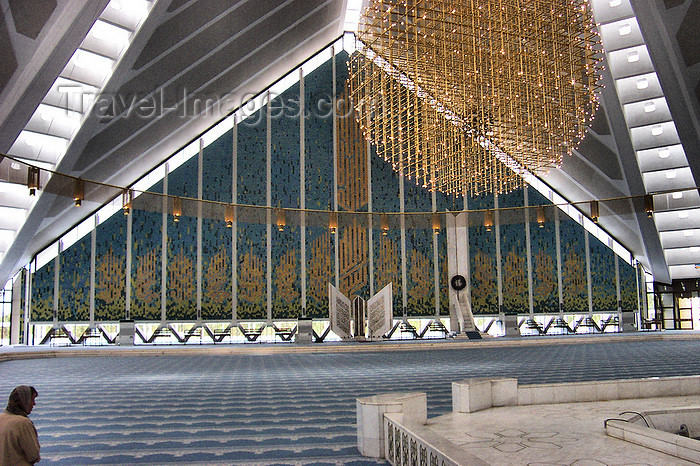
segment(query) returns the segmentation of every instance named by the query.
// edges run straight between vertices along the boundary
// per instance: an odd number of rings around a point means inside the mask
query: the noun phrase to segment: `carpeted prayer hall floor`
[[[359,456],[356,446],[355,401],[358,397],[393,391],[426,391],[430,417],[451,411],[451,382],[470,377],[499,376],[517,377],[520,384],[700,374],[700,339],[689,340],[588,342],[523,344],[511,346],[444,345],[437,349],[411,343],[384,348],[381,343],[375,346],[329,345],[329,352],[294,352],[294,345],[270,355],[243,351],[225,355],[202,352],[165,355],[87,356],[12,360],[0,363],[0,395],[5,398],[16,384],[32,384],[40,395],[31,416],[40,434],[42,465],[125,464],[214,464],[283,465],[386,464]]]

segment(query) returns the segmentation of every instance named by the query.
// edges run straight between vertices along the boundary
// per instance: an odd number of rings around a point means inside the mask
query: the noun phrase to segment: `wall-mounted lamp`
[[[544,206],[538,206],[536,210],[537,221],[539,228],[543,228],[546,220]]]
[[[653,195],[649,194],[648,194],[644,196],[644,199],[645,211],[648,217],[652,217],[652,215],[654,212],[654,204]]]
[[[84,180],[78,178],[74,179],[74,193],[73,197],[74,203],[76,207],[80,207],[83,199],[84,199],[84,189],[85,185]]]
[[[29,166],[28,169],[27,186],[29,190],[29,195],[33,197],[36,193],[36,189],[40,189],[40,168],[36,167]]]
[[[286,215],[284,209],[280,208],[279,208],[277,209],[276,210],[276,224],[278,228],[278,231],[282,232],[283,231],[286,224]]]
[[[380,227],[382,231],[382,235],[385,236],[388,234],[389,228],[388,216],[385,214],[381,214],[380,219]]]
[[[329,213],[329,225],[330,233],[334,234],[337,232],[338,226],[338,217],[337,212],[333,211]]]
[[[133,195],[133,190],[129,189],[124,189],[122,192],[122,206],[124,215],[129,215],[130,211],[132,207]]]
[[[485,211],[484,218],[484,227],[486,227],[486,231],[489,232],[491,231],[494,223],[494,215],[493,210],[489,210],[491,209]]]
[[[182,200],[181,198],[176,196],[173,200],[173,220],[176,224],[179,220],[182,215]]]
[[[234,218],[234,206],[232,205],[226,205],[225,207],[224,216],[227,228],[231,228],[233,224]]]
[[[439,234],[441,228],[440,215],[437,213],[433,213],[432,216],[432,227],[435,235]]]
[[[598,201],[590,201],[589,205],[590,207],[590,216],[591,218],[594,223],[598,223],[599,217],[600,216],[599,211],[599,205]]]

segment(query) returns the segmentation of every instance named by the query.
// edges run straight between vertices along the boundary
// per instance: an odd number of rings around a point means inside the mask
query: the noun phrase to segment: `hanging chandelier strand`
[[[600,43],[594,31],[590,8],[586,0],[557,1],[449,0],[373,0],[361,18],[358,35],[358,52],[352,56],[348,84],[358,120],[367,139],[376,145],[378,153],[398,172],[428,189],[454,194],[505,193],[523,185],[521,174],[527,171],[540,175],[561,164],[563,157],[571,152],[583,138],[597,106],[596,92],[599,87]]]

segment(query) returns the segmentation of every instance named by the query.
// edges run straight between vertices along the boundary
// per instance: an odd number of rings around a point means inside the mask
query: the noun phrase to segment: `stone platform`
[[[700,464],[700,441],[629,423],[630,414],[700,409],[700,376],[688,376],[531,385],[519,387],[516,379],[473,378],[452,383],[452,413],[425,420],[425,394],[416,392],[379,395],[358,400],[358,448],[364,456],[385,458],[392,464],[424,464],[471,465],[490,464],[567,465]],[[377,413],[382,420],[378,422],[374,419]]]

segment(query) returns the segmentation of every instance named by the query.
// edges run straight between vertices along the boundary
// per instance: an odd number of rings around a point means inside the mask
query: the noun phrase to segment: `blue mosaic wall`
[[[130,317],[137,320],[160,320],[161,312],[162,264],[162,213],[138,210],[134,210],[132,222],[132,242],[131,298]],[[160,181],[148,191],[162,193],[164,184]]]
[[[91,253],[90,236],[88,234],[59,255],[60,260],[58,321],[85,321],[89,319],[89,305],[90,269],[84,265],[88,264]]]
[[[434,261],[433,246],[433,239],[435,235],[431,229],[411,229],[406,231],[407,309],[408,315],[423,316],[431,316],[435,314],[435,293],[433,265]],[[406,180],[404,186],[405,212],[430,212],[432,208],[432,197],[429,191],[416,185],[412,180]]]
[[[635,267],[620,259],[619,262],[620,287],[621,293],[621,308],[624,310],[637,310],[638,306],[638,288],[637,284],[638,280],[637,271]]]
[[[490,231],[483,225],[483,220],[477,225],[470,225],[473,223],[470,218],[469,237],[471,282],[472,308],[473,314],[493,314],[499,312],[498,306],[497,283],[495,228]],[[483,196],[471,197],[468,201],[469,210],[489,209],[494,207],[494,200],[492,194]],[[483,219],[484,214],[480,212],[471,215]]]
[[[306,312],[308,317],[328,317],[328,282],[334,282],[333,261],[334,252],[332,235],[328,228],[316,226],[307,227],[306,253],[307,261],[307,303]]]
[[[32,307],[31,320],[39,322],[53,320],[53,297],[55,268],[54,261],[52,260],[34,273],[32,278],[31,303]]]
[[[586,270],[585,236],[585,230],[577,223],[562,213],[560,219],[560,229],[562,264],[563,312],[588,312]]]
[[[558,300],[558,290],[556,248],[556,224],[553,217],[553,211],[550,207],[545,213],[550,215],[542,225],[537,222],[536,207],[530,209],[530,224],[533,279],[533,307],[535,313],[554,313],[559,311]],[[550,204],[550,201],[533,189],[528,189],[529,205],[534,206]]]
[[[117,213],[102,223],[97,227],[96,242],[96,266],[95,321],[112,321],[126,318],[125,307],[126,248],[126,239],[127,217],[120,212]],[[90,262],[86,259],[85,264]]]
[[[170,214],[167,222],[167,269],[166,314],[168,319],[175,320],[189,320],[196,319],[196,275],[195,271],[197,262],[196,241],[197,221],[195,217],[184,215],[176,223]],[[197,188],[198,158],[196,155],[168,175],[168,194],[185,198],[197,198]]]
[[[528,293],[527,260],[525,221],[526,212],[522,209],[515,210],[504,210],[501,214],[500,236],[503,304],[503,312],[510,314],[528,311]],[[499,196],[499,208],[520,207],[524,205],[524,189],[519,189],[510,193]]]
[[[206,320],[229,320],[234,312],[239,319],[265,319],[267,315],[267,226],[238,217],[236,230],[226,227],[220,204],[205,213],[202,223],[202,318]],[[398,217],[393,215],[388,233],[383,235],[375,216],[372,241],[374,292],[393,282],[395,316],[403,315],[403,286],[407,294],[406,313],[412,316],[435,314],[434,238],[437,242],[439,285],[439,313],[449,315],[447,252],[444,211],[463,210],[463,198],[436,193],[436,204],[443,226],[437,237],[429,227],[406,229],[406,284],[401,281],[401,235]],[[334,246],[338,240],[340,289],[348,296],[370,297],[369,242],[365,224],[343,221],[336,236],[318,218],[306,228],[306,314],[311,317],[328,317],[327,284],[335,281]],[[203,199],[219,202],[266,206],[267,110],[266,106],[238,125],[236,199],[232,199],[233,133],[229,131],[203,150]],[[305,77],[304,114],[305,142],[305,196],[307,209],[326,210],[333,206],[333,171],[332,64],[330,60]],[[371,149],[371,180],[367,172],[366,143],[351,116],[347,121],[341,108],[337,132],[339,210],[368,211],[367,183],[371,182],[373,212],[399,212],[399,176]],[[299,83],[271,101],[271,206],[277,208],[300,208]],[[134,210],[130,316],[138,320],[159,320],[161,310],[161,281],[162,213]],[[166,315],[171,321],[196,319],[197,218],[184,214],[177,223],[167,215],[167,244]],[[125,317],[126,217],[119,212],[97,228],[95,319],[117,320]],[[276,212],[271,212],[271,309],[274,320],[301,316],[301,233],[290,212],[281,232],[276,225]],[[500,230],[503,312],[523,313],[528,311],[525,210],[502,214]],[[498,313],[495,226],[489,233],[483,225],[483,213],[472,213],[469,236],[472,307],[475,315]],[[529,214],[531,236],[534,312],[558,312],[555,225],[552,217],[540,228],[533,207]],[[90,241],[89,235],[61,253],[59,320],[88,320]],[[583,228],[562,214],[561,231],[564,311],[587,312],[587,296]],[[611,251],[591,236],[593,304],[597,312],[616,308],[614,257]],[[32,317],[35,321],[51,321],[53,314],[54,261],[33,274]],[[198,164],[196,156],[169,174],[167,194],[196,199]],[[404,187],[405,212],[431,212],[431,193],[406,179]],[[636,309],[636,269],[619,260],[623,309]],[[346,99],[347,54],[336,55],[336,91],[341,101]],[[523,189],[499,197],[499,207],[518,207],[524,204]],[[468,198],[470,211],[494,207],[493,195]],[[528,201],[531,206],[550,203],[530,188]],[[234,266],[238,279],[235,310],[231,291]],[[150,190],[162,193],[164,183],[159,183]],[[237,247],[237,257],[231,258],[233,239]]]
[[[591,289],[593,311],[606,311],[615,312],[617,309],[617,292],[615,270],[615,255],[613,251],[601,242],[594,235],[589,235],[591,281],[592,291]]]
[[[272,205],[279,208],[300,208],[300,147],[299,134],[300,128],[299,109],[299,84],[296,84],[272,101],[271,123],[271,187]],[[300,226],[285,225],[282,229],[272,227],[272,318],[296,318],[302,315],[301,291]],[[277,223],[278,212],[274,212],[273,222]]]
[[[319,102],[326,101],[332,94],[332,64],[330,60],[305,77],[304,111],[305,119],[305,165],[306,169],[305,178],[306,183],[305,190],[306,208],[316,210],[328,210],[333,208],[333,121],[323,112],[318,109]],[[307,229],[306,237],[307,279],[307,316],[312,317],[328,316],[328,282],[334,282],[334,240],[328,229],[322,226],[312,226]]]
[[[401,237],[400,230],[393,225],[398,225],[396,217],[392,216],[391,223],[394,228],[390,228],[385,236],[380,228],[373,228],[373,245],[375,292],[380,290],[389,283],[393,283],[393,307],[395,316],[403,315],[401,263]],[[372,195],[373,211],[378,212],[400,212],[400,198],[399,177],[386,162],[378,157],[373,157],[371,161]],[[374,219],[374,226],[379,227],[380,219]]]
[[[247,223],[245,218],[238,218],[237,239],[238,265],[238,294],[237,317],[241,319],[261,319],[267,317],[266,293],[266,225]],[[267,205],[266,188],[267,183],[266,168],[266,108],[262,108],[241,123],[238,128],[237,153],[237,168],[238,176],[237,183],[238,203],[252,205]]]
[[[226,320],[231,319],[232,311],[232,281],[231,264],[232,242],[232,229],[227,227],[223,214],[224,208],[220,206],[216,211],[220,215],[216,218],[204,218],[202,228],[202,296],[201,315],[203,319],[212,320]],[[232,203],[233,131],[229,130],[203,150],[202,184],[203,199],[224,203]]]

